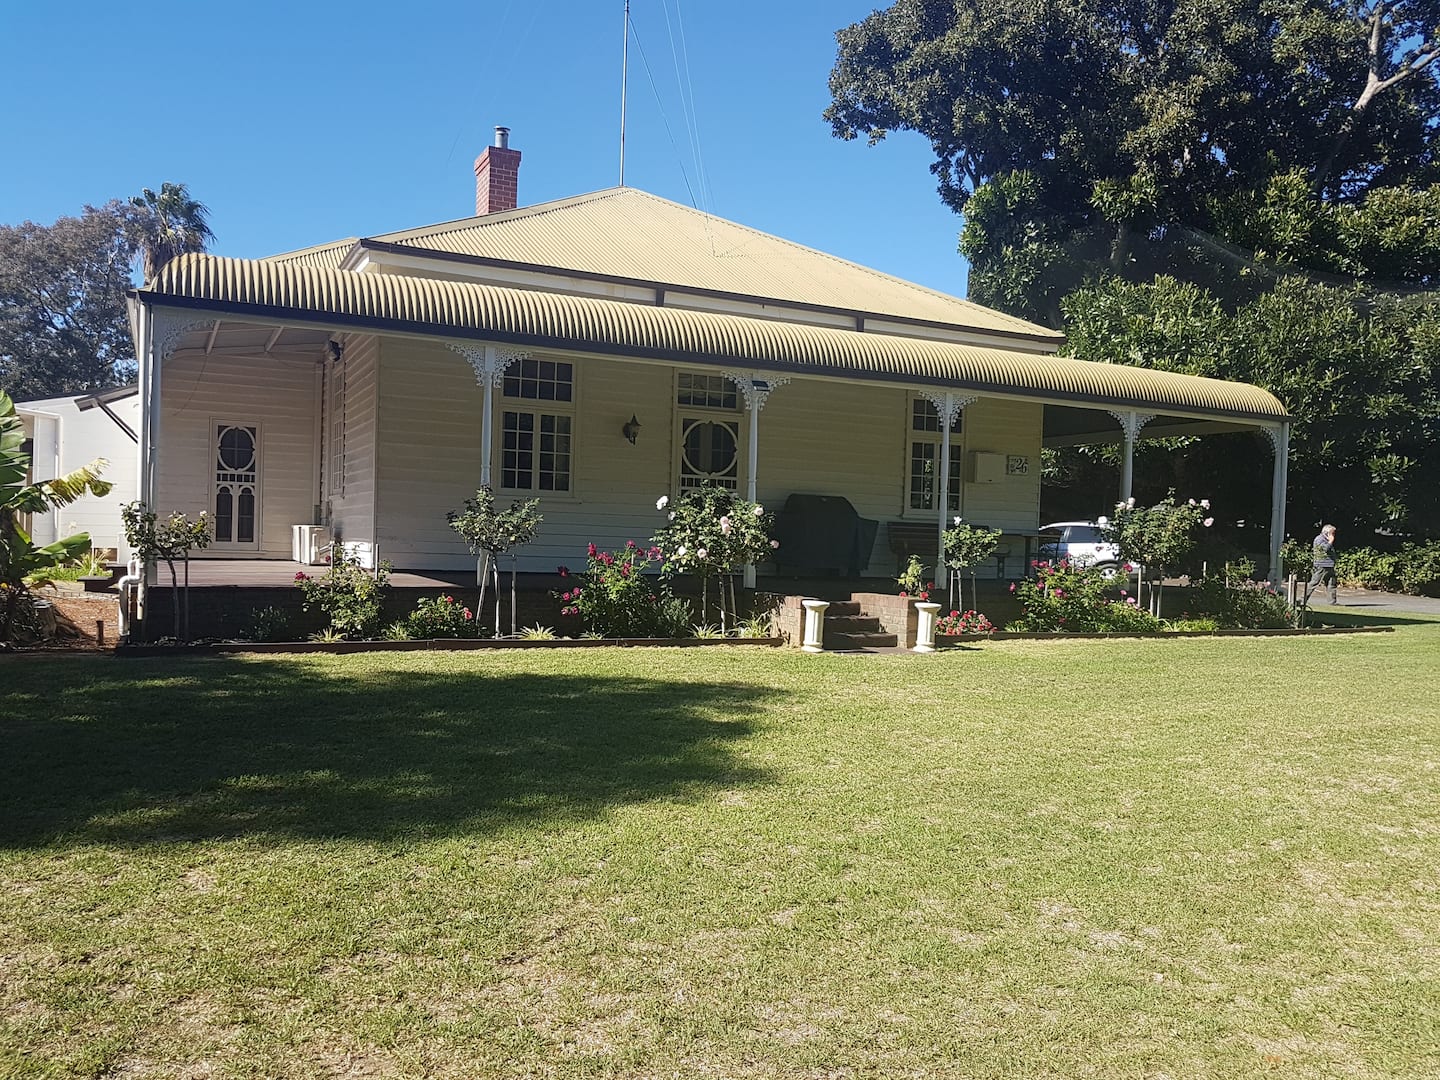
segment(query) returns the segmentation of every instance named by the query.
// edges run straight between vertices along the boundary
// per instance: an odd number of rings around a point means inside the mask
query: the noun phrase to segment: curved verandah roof
[[[174,259],[138,296],[153,304],[382,332],[394,332],[772,372],[888,382],[1109,406],[1127,410],[1188,414],[1271,424],[1288,419],[1284,407],[1271,393],[1251,385],[1160,371],[955,343],[475,283],[190,254]]]

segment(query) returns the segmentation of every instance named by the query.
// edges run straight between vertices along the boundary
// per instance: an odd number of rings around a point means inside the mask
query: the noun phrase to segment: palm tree
[[[208,207],[190,197],[186,185],[164,182],[158,194],[146,187],[141,195],[131,198],[130,206],[138,212],[135,216],[139,244],[143,259],[144,281],[150,282],[170,260],[183,253],[204,251],[214,236],[207,223]]]

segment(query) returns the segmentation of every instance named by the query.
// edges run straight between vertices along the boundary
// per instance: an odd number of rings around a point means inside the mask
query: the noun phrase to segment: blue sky
[[[468,3],[179,3],[161,0],[138,7],[113,2],[0,4],[0,34],[10,47],[0,76],[1,222],[44,221],[169,181],[183,182],[210,208],[217,253],[246,257],[464,217],[473,212],[473,161],[500,123],[512,128],[511,145],[523,152],[519,199],[524,205],[610,187],[617,183],[622,0],[474,0]],[[955,251],[960,220],[938,202],[925,140],[908,133],[873,147],[834,139],[822,119],[836,30],[869,14],[867,2],[793,3],[744,0],[633,0],[626,183],[944,291],[964,295],[966,267]],[[705,185],[701,185],[681,88],[686,59]]]

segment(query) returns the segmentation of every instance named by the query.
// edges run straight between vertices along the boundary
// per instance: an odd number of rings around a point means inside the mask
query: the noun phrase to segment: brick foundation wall
[[[863,613],[877,619],[885,632],[895,634],[901,647],[912,648],[915,644],[918,625],[918,615],[912,598],[903,598],[892,594],[870,593],[854,593],[851,598],[859,604]]]

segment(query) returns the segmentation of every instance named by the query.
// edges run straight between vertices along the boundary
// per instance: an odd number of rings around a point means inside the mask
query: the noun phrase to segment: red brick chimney
[[[495,129],[495,144],[485,149],[475,162],[474,167],[476,179],[476,215],[480,216],[515,209],[518,197],[518,171],[522,154],[508,147],[509,128],[498,125]]]

